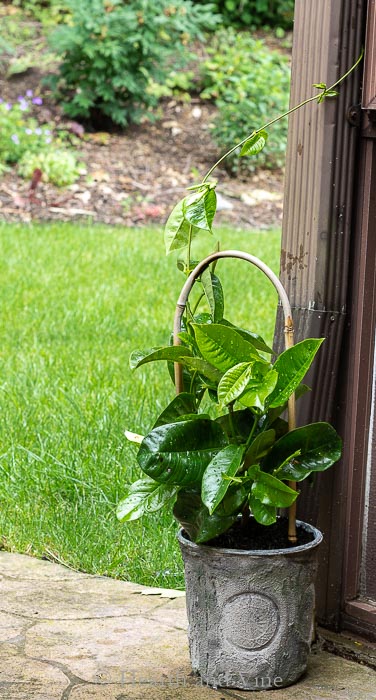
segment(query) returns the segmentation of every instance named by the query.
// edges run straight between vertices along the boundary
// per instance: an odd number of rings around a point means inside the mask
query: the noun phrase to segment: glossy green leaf
[[[247,493],[243,485],[239,483],[235,484],[231,483],[223,499],[217,508],[216,513],[221,516],[226,516],[240,513],[247,499]]]
[[[175,250],[178,250],[187,246],[191,235],[191,226],[184,216],[183,205],[185,198],[178,202],[172,211],[165,225],[164,235],[166,255]]]
[[[238,363],[250,361],[253,359],[262,360],[252,344],[246,340],[233,329],[221,324],[193,324],[196,341],[203,358],[220,370],[225,372]]]
[[[197,413],[195,396],[187,392],[183,392],[175,397],[159,416],[154,425],[153,428],[163,425],[175,422],[180,417],[190,414]]]
[[[191,224],[197,228],[212,232],[212,224],[216,210],[216,195],[215,190],[206,188],[204,191],[194,193],[184,198],[182,207],[184,218]]]
[[[198,372],[208,379],[216,386],[222,377],[222,373],[207,361],[197,357],[186,357],[181,359],[181,363],[190,369]]]
[[[240,156],[254,156],[258,154],[264,147],[268,138],[268,133],[264,130],[260,130],[248,139],[244,144],[240,152]]]
[[[200,482],[203,474],[207,466],[216,453],[222,449],[227,443],[226,437],[219,425],[213,421],[197,416],[196,419],[163,425],[153,429],[144,439],[140,447],[137,457],[138,462],[142,470],[149,476],[159,482],[183,486]]]
[[[268,413],[268,425],[271,426],[288,407],[288,401],[285,401],[283,404],[274,408],[269,408]],[[307,393],[311,391],[311,388],[306,385],[302,383],[295,389],[295,399],[297,400],[301,397]]]
[[[296,499],[298,495],[297,491],[293,490],[279,479],[258,469],[258,470],[253,473],[254,479],[251,489],[251,495],[265,505],[277,508],[282,507],[289,507]]]
[[[232,412],[231,416],[227,413],[224,415],[217,418],[216,420],[225,432],[229,439],[233,439],[236,437],[238,442],[246,442],[248,438],[255,420],[257,420],[250,409],[244,409],[238,410]]]
[[[249,504],[253,515],[256,521],[261,524],[267,526],[272,524],[276,522],[277,518],[277,509],[275,506],[269,505],[264,504],[251,493],[249,499]]]
[[[219,383],[218,388],[218,399],[222,404],[227,405],[235,401],[245,390],[252,376],[254,361],[250,362],[243,362],[234,366],[225,373]]]
[[[300,342],[282,353],[277,359],[274,365],[274,369],[278,372],[278,380],[274,390],[269,399],[269,404],[270,408],[279,406],[285,403],[301,382],[311,365],[316,354],[324,339],[307,339]]]
[[[146,351],[134,351],[132,352],[129,360],[131,369],[137,368],[149,362],[165,360],[176,362],[183,360],[186,356],[192,356],[192,351],[186,346],[178,345],[180,346],[168,346],[150,349]]]
[[[234,445],[228,445],[215,455],[207,467],[203,475],[202,482],[201,496],[203,502],[207,507],[211,515],[214,512],[224,497],[231,483],[229,479],[223,478],[234,476],[237,472],[242,461],[244,450],[244,446]]]
[[[262,364],[258,362],[255,362],[252,369],[252,375],[244,392],[239,398],[239,401],[244,405],[252,408],[257,408],[263,411],[265,408],[265,403],[267,399],[273,391],[276,385],[278,378],[277,372],[273,369],[270,369],[270,364]]]
[[[208,304],[211,311],[212,318],[214,323],[218,323],[223,318],[224,308],[224,296],[222,286],[218,277],[207,268],[201,275],[201,281]]]
[[[221,324],[225,325],[232,328],[237,331],[240,335],[251,343],[259,351],[264,352],[268,354],[273,354],[273,350],[266,344],[262,337],[258,335],[240,327],[236,326],[230,322],[226,319],[222,319]]]
[[[302,481],[312,472],[323,472],[340,459],[342,444],[340,437],[332,426],[324,422],[319,422],[298,428],[289,432],[277,441],[263,463],[263,468],[277,474],[278,478],[296,481]],[[286,462],[290,456],[292,460]],[[283,468],[277,468],[283,464]],[[296,454],[299,450],[300,454]]]
[[[272,429],[267,430],[267,431],[260,433],[255,437],[250,446],[247,450],[246,455],[246,463],[252,465],[257,464],[266,455],[273,445],[276,439],[276,432]]]
[[[148,478],[144,478],[133,483],[128,489],[126,497],[118,504],[116,511],[117,518],[122,521],[128,522],[140,518],[143,514],[155,512],[161,508],[171,499],[177,494],[177,487],[158,483],[152,479]]]
[[[187,489],[179,491],[173,511],[174,516],[182,526],[193,542],[200,543],[207,542],[227,530],[235,521],[239,512],[237,510],[234,514],[226,515],[220,515],[216,512],[210,515],[208,509],[203,503],[199,492]]]

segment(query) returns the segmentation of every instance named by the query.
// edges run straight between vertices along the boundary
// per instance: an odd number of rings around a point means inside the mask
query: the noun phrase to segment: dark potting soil
[[[205,543],[205,545],[221,548],[226,548],[244,550],[269,550],[290,548],[293,546],[300,546],[311,542],[314,538],[313,534],[301,527],[297,527],[297,543],[293,545],[288,541],[288,518],[280,517],[275,524],[268,526],[259,525],[252,517],[245,524],[240,520],[233,524],[228,531]]]

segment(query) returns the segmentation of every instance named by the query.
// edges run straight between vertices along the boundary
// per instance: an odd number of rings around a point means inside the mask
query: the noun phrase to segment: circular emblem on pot
[[[269,596],[258,593],[245,593],[236,596],[227,601],[222,611],[222,627],[223,635],[226,641],[241,649],[252,651],[256,651],[269,645],[277,634],[280,624],[280,618],[277,605]]]

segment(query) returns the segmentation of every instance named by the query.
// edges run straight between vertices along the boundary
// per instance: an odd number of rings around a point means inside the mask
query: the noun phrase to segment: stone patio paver
[[[256,695],[242,691],[208,688],[191,674],[186,633],[185,599],[176,592],[167,592],[168,597],[140,594],[156,592],[140,585],[75,572],[58,565],[17,554],[0,552],[0,698],[4,700],[147,700],[240,700],[253,697],[261,700],[376,700],[376,671],[320,650],[312,651],[306,676],[294,686],[282,690],[260,691]]]

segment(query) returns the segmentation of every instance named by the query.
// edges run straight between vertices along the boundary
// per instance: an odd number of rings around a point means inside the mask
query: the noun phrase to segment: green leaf
[[[218,398],[221,403],[227,405],[233,402],[244,392],[252,376],[254,361],[250,362],[243,362],[236,365],[227,371],[223,376],[218,385]]]
[[[206,189],[202,192],[197,192],[187,196],[183,201],[183,213],[186,220],[195,227],[212,232],[212,224],[216,210],[216,194],[214,189]]]
[[[240,335],[254,345],[255,348],[260,351],[269,354],[273,354],[273,350],[266,344],[262,337],[249,331],[236,326],[231,323],[225,319],[221,319],[221,324],[225,325],[232,328],[237,331]]]
[[[257,522],[263,525],[267,526],[272,524],[276,522],[277,516],[277,510],[275,506],[269,505],[264,504],[251,493],[249,498],[249,502],[252,514]]]
[[[268,138],[268,133],[264,130],[260,130],[248,139],[244,144],[240,152],[240,156],[253,156],[258,154],[264,147]]]
[[[339,95],[339,92],[335,90],[326,90],[324,96],[325,98],[330,97],[335,97]]]
[[[181,363],[190,369],[198,372],[205,377],[211,382],[216,385],[217,385],[220,380],[222,376],[222,373],[205,360],[195,357],[185,357],[187,358],[182,358]]]
[[[298,492],[292,489],[284,483],[275,477],[258,469],[255,472],[254,481],[251,488],[251,493],[253,497],[259,500],[263,505],[272,506],[276,508],[281,507],[289,507],[296,499],[298,495]],[[253,477],[254,472],[251,469]]]
[[[243,362],[247,362],[255,359],[263,361],[261,357],[250,342],[246,341],[237,331],[221,324],[192,324],[195,333],[196,341],[203,358],[222,371],[225,372],[235,365]]]
[[[231,483],[225,476],[230,477],[236,474],[241,463],[244,451],[244,446],[234,445],[227,445],[225,448],[216,454],[207,467],[203,475],[202,482],[201,496],[203,502],[207,507],[211,515],[214,512],[223,499]]]
[[[214,323],[218,323],[223,318],[224,308],[224,296],[222,286],[218,277],[207,268],[201,275],[201,281],[209,307],[211,311],[212,318]]]
[[[263,469],[274,472],[282,479],[297,481],[302,481],[312,472],[323,472],[340,459],[342,444],[340,437],[332,426],[324,422],[315,423],[292,430],[278,440],[266,458],[263,463]],[[277,467],[283,463],[282,469]],[[291,461],[287,460],[291,457]]]
[[[276,436],[275,432],[272,428],[268,430],[258,434],[254,439],[251,444],[246,453],[246,463],[253,465],[258,463],[269,451],[275,442]]]
[[[226,516],[240,513],[247,499],[247,493],[243,485],[244,484],[231,484],[230,485],[223,499],[217,508],[216,513],[221,516]]]
[[[244,393],[239,397],[239,401],[244,405],[251,408],[257,408],[264,411],[265,407],[265,403],[267,399],[273,391],[276,385],[278,378],[277,372],[273,369],[271,369],[269,364],[262,364],[256,361],[253,366],[253,371],[252,376]]]
[[[255,420],[257,420],[250,409],[244,409],[240,410],[232,411],[231,417],[227,412],[224,416],[219,416],[216,420],[220,425],[230,439],[237,437],[240,442],[246,442],[248,438]]]
[[[140,447],[137,457],[138,462],[141,468],[148,476],[161,483],[166,483],[183,486],[200,482],[203,474],[207,466],[216,453],[222,449],[227,443],[226,437],[219,425],[213,421],[197,416],[196,419],[163,425],[153,429],[144,439]]]
[[[322,83],[317,83],[313,84],[313,88],[314,86],[315,88],[325,90],[327,86],[326,85],[325,83],[321,82]]]
[[[166,254],[168,254],[173,251],[181,249],[188,245],[191,231],[190,232],[191,226],[185,219],[183,209],[184,199],[178,202],[172,211],[165,225],[164,235]]]
[[[186,392],[182,392],[174,398],[159,416],[154,425],[153,428],[163,425],[175,422],[180,417],[189,414],[197,413],[196,408],[196,401],[194,395]]]
[[[274,369],[278,372],[278,380],[275,388],[269,399],[269,407],[273,408],[281,405],[285,403],[301,382],[311,365],[316,354],[324,339],[307,339],[300,342],[282,353],[277,359],[274,365]]]
[[[129,488],[126,496],[118,505],[116,511],[117,518],[122,521],[128,522],[140,518],[143,514],[155,512],[161,508],[171,499],[177,494],[177,487],[158,483],[152,479],[146,478],[134,482]]]
[[[137,350],[132,352],[130,358],[130,365],[131,369],[135,369],[147,363],[154,361],[166,360],[176,362],[182,361],[187,356],[192,357],[192,352],[189,347],[178,345],[180,346],[168,346],[150,349],[146,351],[139,351]]]
[[[217,512],[210,515],[208,509],[202,502],[200,494],[196,491],[192,489],[179,491],[173,511],[174,516],[182,526],[193,542],[202,543],[210,540],[227,530],[235,521],[238,514],[238,509],[235,513],[227,515],[219,515]]]

